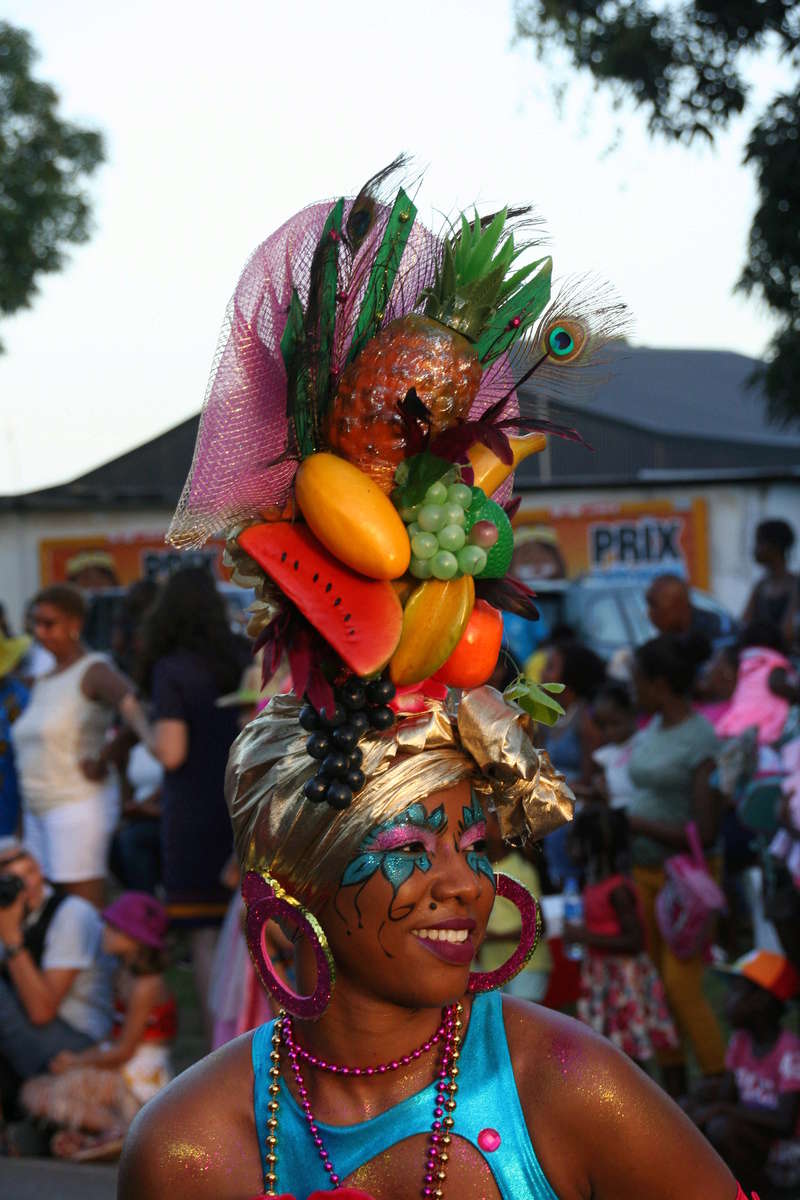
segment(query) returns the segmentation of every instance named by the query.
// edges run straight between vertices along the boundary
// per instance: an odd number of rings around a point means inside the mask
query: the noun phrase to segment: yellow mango
[[[535,432],[519,437],[509,437],[513,458],[513,464],[505,464],[486,446],[480,443],[474,444],[468,451],[468,457],[474,473],[474,486],[481,488],[489,498],[525,458],[544,449],[547,440],[544,434]]]
[[[414,684],[426,679],[440,668],[448,658],[459,641],[472,613],[475,600],[474,581],[470,575],[446,581],[430,579],[423,582],[414,590],[404,609],[402,632],[398,646],[390,662],[389,670],[392,681],[399,686]]]
[[[410,563],[410,543],[404,523],[391,501],[365,472],[344,459],[328,452],[319,452],[304,459],[298,468],[294,483],[295,499],[310,529],[331,554],[352,569],[372,579],[391,580],[403,575]]]

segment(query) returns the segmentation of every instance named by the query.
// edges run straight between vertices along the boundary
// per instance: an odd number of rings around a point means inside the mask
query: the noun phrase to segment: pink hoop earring
[[[335,970],[334,961],[324,932],[317,919],[268,874],[250,870],[245,874],[241,891],[247,908],[245,923],[246,938],[250,954],[261,983],[283,1009],[301,1019],[315,1020],[321,1016],[329,1004],[335,982]],[[292,990],[277,975],[265,947],[266,924],[271,919],[291,922],[308,937],[313,947],[317,970],[317,980],[314,993],[304,996]]]
[[[534,898],[525,887],[512,877],[504,874],[495,874],[496,895],[511,900],[521,913],[522,927],[518,946],[507,961],[491,972],[470,972],[467,990],[471,993],[479,993],[497,989],[505,985],[523,969],[532,956],[541,935],[542,926],[541,909]]]

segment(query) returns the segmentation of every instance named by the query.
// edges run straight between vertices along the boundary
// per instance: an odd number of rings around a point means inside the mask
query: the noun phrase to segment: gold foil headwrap
[[[462,746],[473,758],[480,771],[475,783],[476,791],[492,797],[503,838],[543,837],[573,818],[574,796],[564,777],[554,769],[546,751],[535,748],[532,738],[534,724],[530,717],[516,706],[507,703],[497,691],[489,687],[482,687],[464,693],[458,708],[458,731]]]
[[[492,797],[504,836],[542,836],[571,818],[573,797],[563,778],[554,772],[546,755],[531,742],[529,718],[517,708],[508,706],[494,689],[483,687],[463,694],[456,721],[443,705],[433,701],[424,713],[401,717],[393,730],[366,735],[359,743],[367,782],[348,809],[338,813],[326,804],[312,804],[302,797],[303,783],[315,773],[318,764],[306,754],[307,733],[298,725],[300,702],[293,696],[275,696],[266,710],[247,725],[232,747],[226,778],[226,793],[238,853],[243,864],[267,871],[309,908],[319,908],[334,893],[345,868],[373,827],[427,796],[468,778],[480,793]]]

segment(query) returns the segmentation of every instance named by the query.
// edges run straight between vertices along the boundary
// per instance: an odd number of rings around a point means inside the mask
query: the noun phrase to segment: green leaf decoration
[[[453,464],[426,451],[407,459],[409,470],[407,480],[400,492],[400,507],[409,507],[422,502],[429,487],[440,479],[452,469]]]
[[[398,269],[418,210],[402,187],[396,198],[379,248],[375,256],[361,306],[347,360],[352,361],[358,354],[366,342],[378,332]]]
[[[330,212],[323,228],[319,246],[323,251],[321,266],[316,284],[317,288],[314,307],[317,327],[316,334],[315,360],[313,374],[313,413],[316,445],[320,444],[320,433],[331,398],[330,393],[331,361],[335,325],[338,284],[338,252],[341,241],[344,198],[340,198]],[[309,306],[309,316],[313,315],[310,297]]]
[[[484,274],[493,257],[503,231],[508,212],[507,207],[495,214],[494,219],[481,234],[480,243],[474,250],[470,257],[470,273],[472,278],[479,278]],[[480,233],[480,224],[476,216],[476,221]]]
[[[561,716],[565,715],[565,711],[559,702],[553,698],[553,692],[559,693],[564,690],[564,684],[537,684],[520,675],[503,693],[504,699],[514,701],[537,722],[550,726],[554,725]]]
[[[541,267],[535,277],[525,284],[499,308],[477,341],[477,352],[479,360],[485,365],[497,358],[539,317],[550,299],[552,260],[549,256],[532,265]],[[519,327],[509,328],[510,322],[516,317],[520,317]]]
[[[307,368],[302,362],[305,342],[304,314],[297,290],[293,288],[285,328],[280,342],[281,353],[287,373],[287,415],[294,430],[296,444],[301,459],[315,451],[313,414],[309,396]]]

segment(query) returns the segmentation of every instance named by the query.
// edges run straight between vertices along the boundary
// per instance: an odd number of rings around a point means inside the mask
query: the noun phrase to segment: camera
[[[24,883],[18,876],[11,874],[0,874],[0,908],[7,908],[11,906],[24,889]]]

